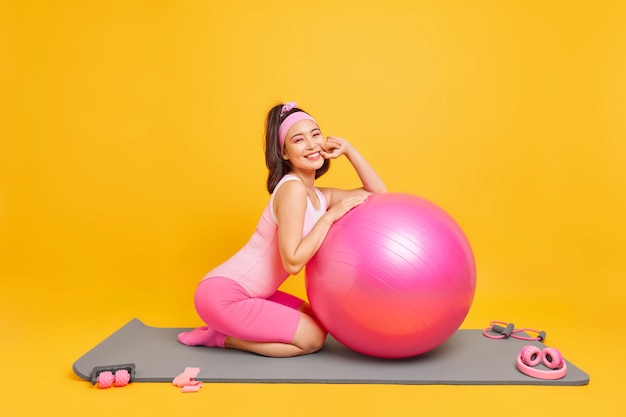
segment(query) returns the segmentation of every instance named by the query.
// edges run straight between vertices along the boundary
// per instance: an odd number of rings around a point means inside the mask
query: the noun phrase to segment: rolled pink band
[[[281,124],[279,128],[279,143],[281,152],[282,152],[287,133],[290,128],[296,123],[303,120],[311,120],[317,124],[316,120],[313,117],[302,111],[298,111],[289,115]]]
[[[183,373],[174,378],[173,384],[181,388],[181,392],[197,392],[203,385],[202,381],[196,381],[195,378],[198,374],[200,372],[200,368],[192,367],[186,367]]]

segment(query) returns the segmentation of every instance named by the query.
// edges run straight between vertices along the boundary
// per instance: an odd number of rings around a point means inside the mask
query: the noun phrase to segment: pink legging
[[[243,287],[231,279],[221,277],[207,278],[200,282],[195,293],[195,307],[199,316],[208,326],[225,335],[248,341],[291,343],[294,337],[301,315],[297,308],[301,306],[304,301],[292,295],[278,291],[267,299],[251,297]]]

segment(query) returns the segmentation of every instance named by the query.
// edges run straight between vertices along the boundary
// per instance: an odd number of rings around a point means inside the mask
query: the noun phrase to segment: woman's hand
[[[326,159],[335,159],[344,154],[348,151],[351,146],[347,140],[340,138],[332,136],[328,136],[327,141],[323,143],[322,148],[321,155]]]
[[[330,217],[333,222],[337,221],[353,208],[361,204],[368,198],[370,194],[363,192],[364,193],[354,194],[344,197],[331,207],[330,207],[326,213]]]
[[[375,171],[358,151],[355,147],[354,147],[346,140],[338,137],[328,136],[327,140],[321,145],[321,150],[320,154],[326,159],[335,159],[342,155],[346,157],[353,166],[362,183],[364,191],[374,194],[383,193],[387,191],[385,184]],[[337,198],[331,201],[337,201],[345,195],[339,192]]]

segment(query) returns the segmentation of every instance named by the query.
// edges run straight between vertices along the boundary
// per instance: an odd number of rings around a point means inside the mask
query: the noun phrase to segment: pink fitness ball
[[[469,312],[474,296],[476,284],[476,267],[473,253],[467,238],[455,220],[437,205],[417,196],[399,193],[385,193],[371,196],[361,205],[352,210],[334,224],[318,252],[309,263],[306,270],[306,290],[313,311],[332,336],[350,349],[366,355],[384,358],[405,358],[422,354],[442,344],[456,332]]]

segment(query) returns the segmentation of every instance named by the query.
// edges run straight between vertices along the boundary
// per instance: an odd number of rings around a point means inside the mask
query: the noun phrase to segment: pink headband
[[[313,117],[302,111],[297,112],[293,113],[286,117],[281,124],[279,128],[279,142],[281,153],[284,147],[285,137],[289,129],[296,123],[303,120],[310,120],[317,124],[316,120]],[[283,112],[288,111],[295,107],[295,103],[290,102],[283,106]],[[287,106],[291,106],[290,108]]]

